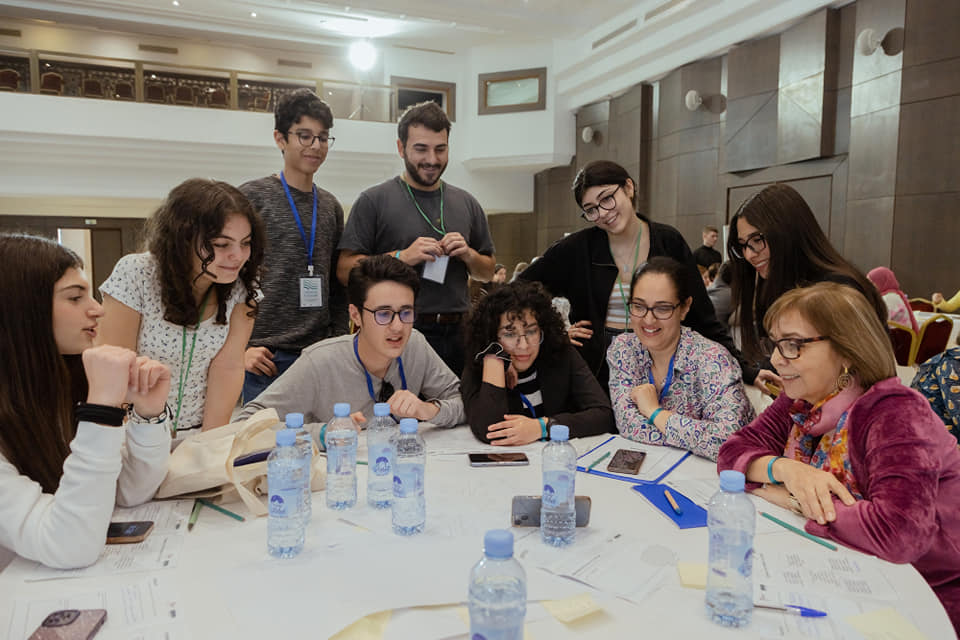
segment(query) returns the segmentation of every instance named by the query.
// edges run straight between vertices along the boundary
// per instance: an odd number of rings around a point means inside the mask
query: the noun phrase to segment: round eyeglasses
[[[512,348],[518,346],[521,339],[525,339],[528,345],[539,344],[542,340],[542,335],[539,326],[527,328],[524,332],[518,333],[511,331],[503,331],[498,334],[498,340],[503,346]]]
[[[584,208],[581,212],[581,217],[588,221],[593,222],[597,220],[600,215],[600,210],[607,211],[612,211],[616,206],[616,200],[615,195],[620,188],[619,184],[612,192],[599,200],[596,206],[591,206]]]
[[[375,322],[379,325],[387,326],[393,322],[394,317],[398,316],[403,324],[413,324],[415,319],[415,310],[410,307],[404,307],[397,311],[387,307],[374,309],[363,307],[364,310],[373,314]]]

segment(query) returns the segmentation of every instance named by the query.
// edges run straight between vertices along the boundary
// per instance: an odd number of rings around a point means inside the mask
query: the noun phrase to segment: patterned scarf
[[[864,499],[851,469],[848,453],[848,441],[847,418],[850,406],[864,391],[859,385],[855,383],[842,390],[837,390],[815,405],[801,399],[794,400],[789,412],[794,423],[784,449],[785,457],[803,462],[831,474],[846,487],[857,500]]]

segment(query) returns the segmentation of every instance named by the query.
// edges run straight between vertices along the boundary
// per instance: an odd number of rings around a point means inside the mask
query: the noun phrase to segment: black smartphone
[[[526,496],[513,496],[511,519],[514,526],[540,526],[541,496],[526,495]],[[575,496],[576,527],[586,527],[589,522],[592,501],[589,496]]]
[[[29,638],[29,640],[89,640],[94,637],[104,623],[107,615],[106,609],[91,609],[87,610],[69,609],[55,611],[47,616],[41,624]]]
[[[525,453],[521,452],[506,452],[502,453],[469,453],[470,466],[476,467],[501,466],[515,466],[528,465],[529,461]]]
[[[634,450],[619,449],[614,455],[606,470],[613,473],[629,474],[634,475],[638,474],[646,455],[646,452]]]
[[[260,462],[265,461],[273,450],[273,448],[269,448],[252,452],[250,453],[239,456],[234,459],[233,466],[237,467]]]
[[[108,528],[106,544],[124,544],[142,542],[149,534],[155,524],[151,521],[134,521],[130,522],[111,522]]]

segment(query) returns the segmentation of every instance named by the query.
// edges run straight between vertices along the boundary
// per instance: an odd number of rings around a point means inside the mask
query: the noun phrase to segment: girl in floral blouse
[[[630,320],[633,332],[620,335],[613,342],[607,354],[611,375],[609,385],[618,430],[624,437],[644,443],[666,445],[687,449],[698,455],[715,460],[720,446],[728,436],[755,417],[755,412],[744,391],[740,366],[726,349],[681,324],[690,309],[692,301],[684,266],[670,257],[654,257],[633,278],[629,304]]]

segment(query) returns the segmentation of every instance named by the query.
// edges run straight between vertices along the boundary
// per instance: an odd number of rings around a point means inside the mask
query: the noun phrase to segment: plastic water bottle
[[[392,522],[394,533],[406,536],[421,533],[425,525],[425,505],[424,482],[426,455],[424,442],[417,432],[418,424],[416,420],[411,418],[405,418],[400,421],[399,434],[395,437],[396,461],[393,479]]]
[[[386,403],[376,403],[374,407],[374,417],[366,429],[368,456],[367,495],[367,503],[378,510],[391,507],[393,492],[393,479],[396,449],[395,444],[391,440],[397,432],[396,423],[390,415],[390,405]]]
[[[756,514],[753,504],[744,492],[745,477],[739,471],[727,470],[720,473],[720,490],[711,499],[708,506],[709,558],[706,594],[706,611],[712,621],[723,626],[740,627],[750,623],[753,610],[752,564]]]
[[[329,508],[337,510],[349,509],[356,505],[357,497],[357,479],[356,468],[358,436],[355,424],[350,415],[350,405],[346,403],[337,403],[334,407],[334,417],[328,424],[325,436],[327,457],[326,503]]]
[[[513,556],[514,536],[509,530],[489,530],[484,537],[484,556],[471,570],[468,596],[471,640],[523,640],[527,595],[525,571]]]
[[[296,448],[296,433],[288,428],[276,432],[276,447],[270,454],[267,461],[269,502],[268,521],[268,551],[273,557],[290,558],[295,556],[303,549],[305,537],[305,524],[302,514],[303,492],[303,476],[304,470],[301,458]]]
[[[311,482],[313,455],[313,440],[311,435],[304,427],[304,415],[300,413],[287,413],[285,417],[285,424],[287,429],[293,430],[296,435],[296,448],[301,458],[304,470],[303,516],[305,525],[309,525],[312,515],[312,495]]]
[[[576,449],[568,442],[569,428],[563,425],[552,425],[550,431],[551,440],[544,448],[542,456],[543,482],[541,517],[541,536],[543,541],[552,546],[565,546],[574,542],[576,521],[575,508]]]

